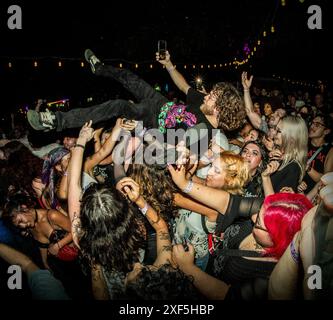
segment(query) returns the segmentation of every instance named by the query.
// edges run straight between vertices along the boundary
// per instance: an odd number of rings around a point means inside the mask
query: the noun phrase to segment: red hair
[[[265,212],[264,217],[264,222],[273,243],[272,247],[266,249],[266,254],[279,259],[283,254],[296,232],[300,230],[303,216],[312,208],[312,204],[303,194],[289,193],[278,193],[266,197],[264,201],[264,208]]]

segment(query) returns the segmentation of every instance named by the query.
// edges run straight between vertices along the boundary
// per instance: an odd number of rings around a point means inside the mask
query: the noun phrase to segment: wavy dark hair
[[[133,263],[138,261],[139,249],[144,247],[143,225],[141,217],[119,192],[115,189],[96,184],[92,184],[85,192],[82,198],[80,217],[81,224],[79,234],[79,243],[83,257],[87,259],[91,266],[95,263],[102,265],[108,271],[120,271],[127,272],[131,270]]]
[[[255,174],[252,178],[250,182],[245,186],[245,190],[251,183],[255,192],[257,197],[264,197],[264,193],[262,179],[261,174],[266,168],[269,161],[269,157],[266,148],[263,143],[257,140],[255,141],[249,141],[244,144],[240,152],[240,154],[241,154],[246,146],[250,144],[254,144],[254,145],[258,146],[261,156],[261,163],[256,170]]]
[[[148,268],[147,266],[143,267],[143,268],[134,281],[129,282],[126,286],[125,294],[127,299],[144,300],[159,300],[192,299],[200,299],[200,294],[193,284],[193,278],[184,274],[180,269],[172,267],[170,264],[165,264],[160,267],[155,269]]]
[[[32,180],[37,177],[40,177],[41,175],[43,164],[43,160],[32,154],[32,152],[25,146],[21,143],[17,141],[13,141],[8,143],[2,148],[7,158],[4,165],[2,172],[3,177],[5,177],[9,184],[13,186],[16,191],[20,190],[24,190],[30,194],[28,195],[34,196],[34,192],[32,186]]]
[[[165,221],[169,222],[177,213],[176,207],[174,205],[174,195],[177,191],[175,186],[172,181],[170,176],[168,170],[157,165],[149,165],[144,163],[142,164],[131,164],[128,169],[127,174],[129,176],[140,185],[141,192],[145,199]]]
[[[238,90],[231,83],[223,82],[219,82],[212,89],[217,98],[215,105],[219,111],[218,120],[218,127],[226,131],[230,131],[238,129],[245,123],[246,113],[244,104],[243,99]]]

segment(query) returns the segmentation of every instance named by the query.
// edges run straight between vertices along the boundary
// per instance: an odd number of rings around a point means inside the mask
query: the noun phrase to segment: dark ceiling
[[[29,1],[1,1],[0,8],[0,65],[4,72],[0,82],[5,91],[14,92],[13,88],[14,78],[19,81],[15,88],[19,91],[28,84],[25,80],[20,82],[20,77],[31,80],[34,76],[31,72],[31,59],[44,57],[47,62],[53,57],[82,59],[84,49],[90,47],[105,59],[135,63],[153,63],[158,39],[166,39],[173,59],[177,63],[222,63],[244,58],[243,47],[246,42],[252,50],[258,38],[265,29],[268,35],[252,60],[251,64],[253,72],[262,76],[270,76],[275,73],[295,79],[330,79],[331,61],[331,51],[328,44],[332,40],[328,1],[286,0],[286,6],[281,7],[281,0],[188,1],[184,0],[172,1],[168,0],[132,1],[84,1],[61,1],[45,1],[41,3]],[[21,6],[23,15],[23,30],[8,30],[6,22],[8,17],[7,9],[10,4],[17,4]],[[323,30],[310,30],[307,26],[308,15],[307,8],[312,4],[319,4],[322,9]],[[15,75],[11,74],[6,69],[9,61],[18,62],[21,67],[17,69]],[[46,67],[39,72],[46,78],[54,77],[52,71]],[[275,29],[273,34],[269,31],[273,22]],[[72,71],[67,69],[68,76]],[[24,63],[29,63],[29,68]]]

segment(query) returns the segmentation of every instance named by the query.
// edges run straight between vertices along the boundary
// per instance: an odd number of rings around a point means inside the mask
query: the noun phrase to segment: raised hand
[[[92,120],[89,120],[91,121],[85,123],[81,129],[79,134],[79,138],[78,139],[85,141],[83,142],[87,142],[89,141],[93,138],[94,134],[94,130],[91,126],[92,124]]]
[[[249,90],[251,86],[253,78],[253,76],[251,76],[248,80],[248,76],[247,72],[242,72],[241,78],[244,91],[245,90]]]
[[[193,246],[189,243],[187,244],[188,248],[188,251],[185,251],[183,245],[179,244],[173,246],[172,255],[172,259],[178,266],[181,270],[186,269],[186,267],[190,266],[194,264],[195,251]]]
[[[156,61],[157,61],[163,65],[167,66],[168,65],[172,64],[170,59],[171,57],[168,51],[166,51],[165,55],[165,59],[160,59],[160,57],[159,52],[156,52]]]
[[[141,196],[140,193],[140,186],[132,179],[128,177],[125,177],[118,182],[117,187],[118,191],[120,189],[123,194],[128,197],[128,199],[134,203],[137,203]]]
[[[303,181],[298,185],[297,189],[298,193],[304,193],[304,192],[307,188],[307,183],[306,185],[305,181]]]
[[[272,174],[277,171],[280,165],[280,162],[275,160],[269,162],[266,169],[262,172],[262,176],[267,177],[271,175]]]
[[[180,168],[175,169],[172,165],[168,165],[168,169],[175,184],[181,189],[182,189],[187,185],[186,174],[185,166],[180,166]]]

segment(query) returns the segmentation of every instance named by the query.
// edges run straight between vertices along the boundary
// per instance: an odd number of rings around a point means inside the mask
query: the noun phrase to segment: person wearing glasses
[[[194,264],[194,247],[188,244],[189,250],[185,251],[183,245],[176,245],[173,249],[173,259],[184,273],[193,277],[195,285],[203,295],[210,299],[249,299],[266,298],[268,279],[277,262],[288,246],[296,232],[300,230],[302,218],[312,207],[311,203],[303,194],[287,193],[278,193],[264,198],[246,198],[198,184],[186,179],[184,167],[177,170],[169,165],[169,170],[175,184],[192,198],[214,209],[218,212],[215,236],[222,239],[214,248],[214,254],[205,273]]]
[[[333,148],[331,142],[332,125],[332,121],[329,117],[321,116],[317,116],[312,120],[309,130],[309,137],[308,152],[307,156],[308,158],[306,170],[306,173],[303,180],[298,189],[299,192],[303,192],[307,194],[314,188],[319,181],[322,175],[328,172],[333,171]]]

